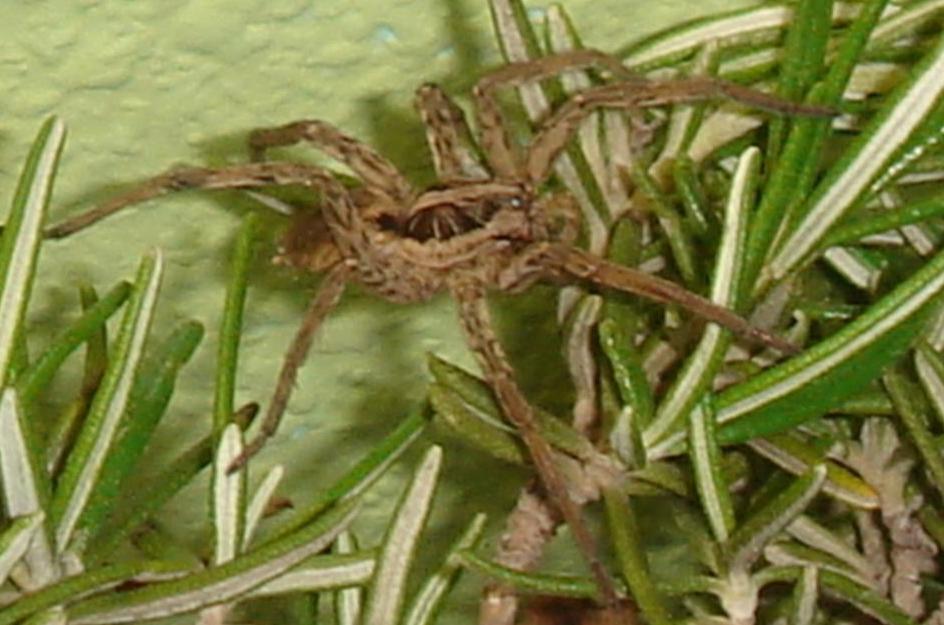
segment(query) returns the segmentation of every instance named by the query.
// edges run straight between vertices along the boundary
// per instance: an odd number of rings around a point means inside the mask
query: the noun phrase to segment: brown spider
[[[577,507],[570,497],[547,441],[538,433],[532,408],[520,390],[502,346],[496,338],[486,300],[488,291],[520,292],[540,280],[582,282],[676,304],[739,335],[790,354],[796,349],[789,343],[755,327],[732,312],[663,279],[601,259],[574,246],[577,230],[575,203],[567,193],[541,191],[554,162],[585,117],[598,108],[635,109],[663,104],[723,98],[786,114],[829,115],[831,111],[788,103],[754,90],[705,77],[652,83],[633,76],[614,58],[594,50],[583,50],[505,66],[481,78],[473,92],[483,164],[468,146],[472,135],[460,109],[436,85],[422,85],[415,94],[440,182],[425,190],[415,190],[390,162],[374,150],[321,121],[302,121],[252,132],[249,143],[255,160],[261,159],[267,149],[306,141],[351,168],[363,185],[349,189],[322,167],[288,162],[260,162],[216,168],[186,168],[165,173],[91,211],[48,229],[48,237],[63,237],[132,204],[176,191],[294,185],[309,187],[320,194],[322,210],[302,215],[287,234],[278,260],[296,267],[326,274],[287,353],[262,427],[235,466],[243,464],[275,431],[317,329],[339,299],[347,282],[356,282],[393,303],[420,301],[447,290],[457,299],[462,327],[507,418],[518,428],[544,488],[570,527],[599,587],[604,605],[617,606],[617,595]],[[511,142],[495,96],[495,89],[553,77],[567,70],[598,66],[621,80],[589,89],[570,98],[538,128],[523,155]]]

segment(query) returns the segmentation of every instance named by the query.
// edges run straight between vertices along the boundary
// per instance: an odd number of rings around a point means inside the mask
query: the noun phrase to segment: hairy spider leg
[[[383,191],[392,200],[398,203],[409,202],[414,194],[412,187],[399,171],[388,159],[366,144],[341,131],[329,123],[318,120],[302,120],[276,127],[255,129],[251,134],[248,141],[252,160],[263,160],[267,150],[277,147],[292,145],[301,142],[306,142],[347,166],[370,188]]]
[[[513,370],[494,330],[484,293],[479,288],[460,287],[451,289],[459,305],[460,317],[469,345],[477,356],[484,373],[505,415],[517,429],[526,445],[537,472],[551,499],[561,512],[590,568],[604,605],[615,606],[619,600],[613,581],[599,557],[599,551],[596,541],[584,522],[578,505],[571,499],[564,480],[554,460],[550,445],[539,432],[534,411],[517,384]]]
[[[836,111],[827,107],[799,104],[784,100],[766,93],[717,79],[704,77],[693,77],[684,79],[646,82],[626,82],[603,85],[575,94],[560,106],[538,129],[530,145],[526,164],[527,178],[535,185],[541,184],[549,175],[554,162],[579,128],[582,121],[593,112],[601,108],[631,110],[663,105],[722,99],[732,100],[750,106],[778,114],[818,117],[832,117]]]
[[[473,138],[463,112],[437,84],[428,83],[420,86],[415,93],[414,104],[424,125],[427,141],[437,176],[440,181],[471,180],[487,180],[491,178],[490,174],[483,166],[474,148]]]

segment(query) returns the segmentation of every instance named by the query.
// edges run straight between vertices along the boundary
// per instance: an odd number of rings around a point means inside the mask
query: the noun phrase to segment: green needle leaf
[[[425,455],[417,470],[411,483],[401,499],[395,516],[384,539],[371,587],[364,618],[364,625],[393,625],[400,622],[401,612],[406,590],[406,578],[415,555],[419,536],[426,522],[436,485],[442,460],[442,449],[434,445]]]
[[[101,472],[127,406],[136,370],[143,354],[143,349],[153,315],[162,271],[161,253],[154,252],[142,261],[131,297],[117,338],[114,345],[107,371],[61,477],[51,508],[51,520],[56,526],[56,543],[58,552],[63,552],[71,541],[95,489]]]

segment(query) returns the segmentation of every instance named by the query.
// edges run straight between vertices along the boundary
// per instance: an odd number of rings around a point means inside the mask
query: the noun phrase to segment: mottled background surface
[[[54,220],[175,164],[222,164],[246,159],[242,141],[250,129],[311,116],[329,121],[383,150],[415,180],[429,180],[431,168],[411,102],[413,89],[422,81],[439,81],[461,98],[479,73],[498,62],[485,0],[152,0],[0,3],[0,83],[3,93],[0,123],[0,205],[8,206],[22,159],[43,118],[56,113],[68,124],[69,134],[53,205]],[[352,292],[322,330],[281,431],[256,466],[290,458],[286,489],[299,499],[339,474],[423,399],[427,381],[424,353],[430,350],[472,368],[448,300],[401,308]],[[36,296],[30,312],[36,331],[30,341],[34,354],[77,307],[76,282],[88,281],[103,291],[119,279],[131,277],[143,251],[158,245],[165,253],[166,273],[156,333],[161,337],[174,322],[191,316],[206,324],[208,335],[194,360],[185,370],[168,419],[158,434],[158,453],[166,453],[208,427],[216,331],[230,246],[241,214],[256,204],[236,194],[189,194],[154,202],[110,220],[70,240],[48,244],[43,250]],[[237,400],[267,399],[284,349],[299,319],[314,281],[269,268],[263,248],[250,294]],[[572,0],[564,1],[587,45],[613,50],[674,21],[746,4],[735,0]],[[516,484],[500,485],[490,478],[493,462],[447,440],[446,480],[430,539],[437,545],[450,538],[474,510],[509,506]],[[542,397],[542,375],[560,385],[553,320],[547,310],[554,292],[545,289],[522,302],[503,302],[502,331],[525,376],[529,394]],[[373,535],[398,489],[390,482],[374,492],[360,527]],[[201,519],[201,491],[192,489],[174,502],[176,518]],[[533,15],[539,19],[543,4],[534,2]],[[58,388],[72,389],[64,378]]]

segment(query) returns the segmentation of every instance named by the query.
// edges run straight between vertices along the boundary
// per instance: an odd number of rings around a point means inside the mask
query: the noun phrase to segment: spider
[[[543,487],[569,526],[592,572],[605,605],[616,606],[619,601],[611,579],[597,555],[596,545],[567,489],[550,448],[537,429],[533,409],[517,384],[514,372],[495,334],[485,295],[490,291],[517,293],[542,280],[584,283],[676,304],[747,339],[793,354],[795,346],[747,323],[743,318],[669,281],[603,259],[575,247],[579,228],[575,202],[568,193],[543,189],[555,161],[588,114],[599,108],[635,110],[645,107],[709,99],[730,99],[782,114],[831,115],[827,109],[790,103],[751,89],[707,77],[653,82],[632,76],[613,56],[587,49],[504,66],[484,76],[472,90],[482,161],[471,147],[472,133],[460,108],[437,85],[425,84],[416,91],[416,104],[424,123],[439,183],[420,191],[412,187],[392,163],[368,146],[322,121],[306,120],[252,132],[248,143],[255,162],[216,168],[183,168],[164,173],[88,212],[49,228],[47,237],[65,237],[125,207],[169,193],[193,189],[225,189],[299,185],[319,192],[322,210],[302,213],[286,234],[277,261],[325,275],[286,354],[261,430],[233,466],[240,466],[274,434],[318,327],[337,303],[347,283],[355,282],[392,303],[421,301],[446,290],[456,299],[464,333],[506,417],[519,430]],[[565,71],[597,66],[618,80],[573,95],[539,126],[525,150],[513,145],[495,95],[498,89],[553,77]],[[306,142],[349,167],[362,183],[356,187],[345,186],[327,169],[307,164],[261,161],[269,148]]]

